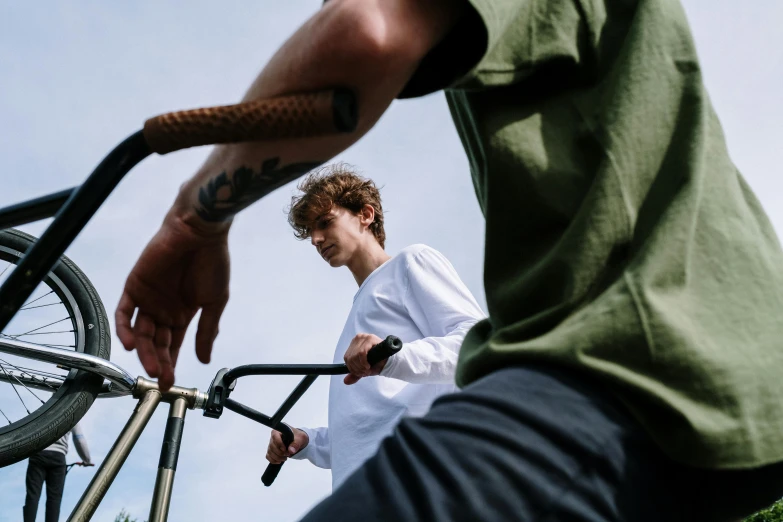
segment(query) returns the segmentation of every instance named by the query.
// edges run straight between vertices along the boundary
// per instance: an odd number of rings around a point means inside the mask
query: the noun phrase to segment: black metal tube
[[[229,383],[240,377],[255,375],[341,375],[349,373],[346,364],[254,364],[235,367],[226,373],[224,377],[224,382]]]
[[[225,408],[271,428],[273,426],[271,417],[261,413],[251,408],[231,399],[226,399],[224,406]]]
[[[252,375],[341,375],[349,373],[347,366],[342,364],[254,364],[240,366],[229,370],[223,377],[224,383],[230,383],[240,377]],[[372,366],[381,360],[392,356],[402,348],[403,344],[399,338],[390,335],[384,340],[371,348],[367,355],[369,361]]]
[[[272,426],[275,427],[284,417],[307,390],[313,382],[317,379],[318,375],[307,375],[302,380],[271,418]]]
[[[27,253],[0,288],[0,332],[4,328],[51,269],[56,264],[67,248],[128,171],[151,153],[141,130],[125,140],[106,156],[93,172],[60,209],[54,220],[39,239]]]
[[[163,522],[167,520],[173,486],[184,426],[185,415],[187,410],[187,400],[183,397],[179,397],[171,404],[163,442],[154,492],[150,510],[149,522]]]
[[[77,188],[72,186],[72,188],[5,207],[0,210],[0,229],[10,228],[48,218],[53,216],[59,211],[62,206],[75,192]]]

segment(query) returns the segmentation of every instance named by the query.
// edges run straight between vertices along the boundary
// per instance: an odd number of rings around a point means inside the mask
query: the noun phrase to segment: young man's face
[[[354,256],[365,248],[368,240],[375,240],[368,228],[368,224],[372,222],[372,218],[363,213],[355,214],[342,207],[334,206],[329,212],[316,219],[311,232],[311,242],[316,248],[320,256],[333,267],[339,267],[347,265]]]

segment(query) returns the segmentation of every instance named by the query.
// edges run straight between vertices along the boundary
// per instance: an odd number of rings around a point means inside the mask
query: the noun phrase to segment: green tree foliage
[[[113,522],[140,522],[135,518],[131,518],[130,514],[123,509],[116,517]]]
[[[743,522],[783,522],[783,500],[777,502],[768,508],[757,513],[743,520]]]

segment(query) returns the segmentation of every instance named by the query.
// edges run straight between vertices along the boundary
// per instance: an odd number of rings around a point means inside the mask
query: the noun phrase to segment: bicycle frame
[[[160,391],[156,382],[142,377],[133,378],[129,373],[114,363],[92,356],[66,350],[3,340],[0,344],[1,352],[86,371],[102,376],[105,381],[100,397],[112,397],[130,395],[138,399],[138,403],[125,426],[68,519],[73,522],[90,520],[159,404],[163,402],[170,404],[148,522],[162,522],[167,519],[174,479],[182,437],[186,410],[202,409],[206,417],[219,418],[225,408],[271,428],[280,431],[287,445],[293,440],[293,430],[281,421],[319,375],[339,375],[349,373],[345,364],[254,364],[219,370],[206,393],[194,388],[175,386],[165,392]],[[304,377],[273,415],[269,416],[229,398],[239,378],[253,375],[303,375]],[[382,343],[373,348],[375,357],[367,356],[372,361],[388,357],[400,350],[402,343],[391,336]],[[261,480],[268,487],[274,480],[281,465],[270,465]]]

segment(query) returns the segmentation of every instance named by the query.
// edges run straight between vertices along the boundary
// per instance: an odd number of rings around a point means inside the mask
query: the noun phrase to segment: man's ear
[[[369,204],[365,204],[362,208],[359,215],[360,221],[364,226],[368,227],[374,222],[375,214],[374,208]]]

